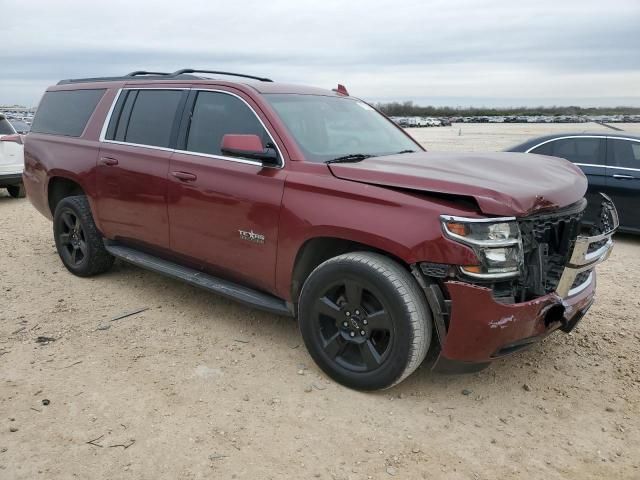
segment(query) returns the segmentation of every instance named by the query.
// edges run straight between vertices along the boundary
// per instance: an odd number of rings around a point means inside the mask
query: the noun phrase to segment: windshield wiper
[[[404,150],[394,153],[397,154],[414,153],[415,153],[415,150],[407,149],[408,150]]]
[[[374,155],[366,154],[350,154],[343,156],[339,157],[329,160],[325,161],[326,164],[339,163],[349,163],[358,162],[371,157]]]

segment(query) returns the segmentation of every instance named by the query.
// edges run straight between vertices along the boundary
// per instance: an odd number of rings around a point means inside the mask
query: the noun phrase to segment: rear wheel
[[[58,253],[65,267],[74,274],[83,277],[92,276],[106,271],[113,265],[114,257],[107,252],[102,241],[102,237],[98,231],[93,220],[89,204],[85,196],[72,196],[62,199],[56,207],[53,222],[54,237]]]
[[[11,197],[16,198],[24,198],[25,196],[25,190],[23,185],[14,185],[6,187],[8,192]]]
[[[431,339],[431,317],[423,293],[408,271],[392,260],[380,254],[361,252],[341,255],[325,262],[315,269],[304,284],[299,303],[299,319],[302,335],[308,350],[318,365],[333,379],[351,388],[366,390],[373,390],[387,388],[401,381],[413,372],[425,358]]]

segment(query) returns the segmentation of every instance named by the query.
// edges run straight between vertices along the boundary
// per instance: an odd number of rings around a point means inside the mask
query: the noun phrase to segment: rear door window
[[[197,95],[192,114],[186,141],[186,150],[214,155],[222,155],[221,148],[222,139],[225,134],[255,134],[261,138],[264,148],[270,141],[268,134],[250,107],[237,97],[225,93],[200,91]]]
[[[81,89],[83,90],[56,91],[46,92],[39,105],[32,124],[31,132],[77,137],[81,136],[89,119],[106,90],[102,89]]]
[[[615,167],[640,169],[640,142],[636,142],[622,139],[609,139],[609,144],[612,154],[610,166]]]
[[[603,155],[604,151],[603,147],[604,143],[603,139],[586,137],[573,138],[562,139],[551,142],[553,144],[552,151],[554,156],[564,158],[574,163],[593,165],[605,165]]]
[[[118,123],[116,130],[122,137],[123,142],[168,148],[171,144],[171,139],[177,112],[184,92],[180,90],[162,90],[150,89],[137,91],[135,98],[131,98],[132,107],[129,115],[120,115],[119,122],[123,122],[122,126]],[[126,114],[126,107],[121,113]],[[130,102],[128,97],[125,106]],[[133,95],[130,91],[129,96]]]

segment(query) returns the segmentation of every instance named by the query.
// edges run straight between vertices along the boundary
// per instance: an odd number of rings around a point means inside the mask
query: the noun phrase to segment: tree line
[[[476,107],[441,107],[416,105],[411,101],[401,102],[377,103],[375,107],[389,116],[421,116],[425,117],[478,116],[555,116],[568,115],[572,116],[585,115],[640,115],[640,108],[620,106],[616,107],[591,107],[587,108],[575,106],[525,107],[498,108]]]

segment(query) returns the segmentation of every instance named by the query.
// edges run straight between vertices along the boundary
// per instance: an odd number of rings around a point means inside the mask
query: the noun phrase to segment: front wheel
[[[336,381],[348,387],[361,390],[375,390],[391,387],[410,375],[423,361],[431,341],[432,327],[431,316],[424,295],[410,273],[396,262],[382,255],[368,252],[356,252],[338,256],[323,263],[314,270],[304,284],[299,301],[299,321],[302,335],[308,351],[320,368]]]

